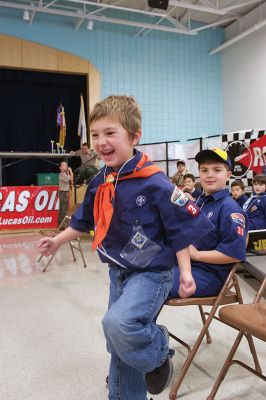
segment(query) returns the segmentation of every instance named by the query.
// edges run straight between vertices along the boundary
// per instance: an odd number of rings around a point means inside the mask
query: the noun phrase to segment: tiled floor
[[[87,239],[82,242],[88,267],[84,269],[79,255],[76,263],[72,262],[69,246],[64,246],[58,253],[46,273],[42,273],[43,259],[39,266],[36,262],[38,256],[36,246],[39,234],[26,234],[17,236],[1,235],[0,246],[0,400],[103,400],[109,398],[105,383],[109,360],[101,327],[101,320],[106,308],[108,295],[108,282],[107,267],[100,263],[96,254],[91,255],[90,244]],[[206,398],[237,332],[217,322],[213,322],[211,329],[213,340],[211,345],[203,344],[179,391],[179,398],[185,400],[202,400]],[[239,367],[233,366],[217,395],[217,400],[264,400],[266,396],[266,384]],[[192,339],[194,331],[200,326],[200,320],[194,307],[176,310],[164,308],[159,321],[186,339]],[[245,301],[252,300],[258,284],[254,279],[244,281],[240,276],[241,287]],[[184,349],[172,343],[177,353],[173,359],[176,373],[180,368],[185,356]],[[266,344],[256,340],[261,365],[266,372]],[[239,356],[246,360],[250,359],[246,346],[240,346]],[[160,396],[153,396],[154,400],[168,400],[169,390],[165,390]]]

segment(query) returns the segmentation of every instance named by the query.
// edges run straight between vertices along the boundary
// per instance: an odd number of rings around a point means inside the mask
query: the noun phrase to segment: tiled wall
[[[138,28],[95,22],[93,30],[89,32],[85,27],[85,21],[78,31],[74,31],[74,21],[67,19],[62,24],[62,18],[37,14],[32,24],[25,23],[21,18],[22,12],[15,11],[11,14],[1,8],[0,23],[0,33],[6,34],[33,41],[69,52],[87,59],[94,64],[101,73],[102,81],[102,97],[112,94],[129,94],[135,96],[142,109],[143,115],[143,136],[142,143],[188,139],[223,132],[223,120],[221,70],[220,55],[209,56],[209,50],[219,45],[223,39],[223,29],[210,29],[203,31],[196,36],[188,36],[156,31],[152,31],[143,38],[133,36],[138,32]]]

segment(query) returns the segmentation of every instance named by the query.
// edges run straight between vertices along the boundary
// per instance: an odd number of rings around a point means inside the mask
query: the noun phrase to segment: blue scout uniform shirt
[[[115,188],[114,212],[108,232],[98,252],[102,262],[129,268],[142,268],[137,266],[128,258],[124,256],[125,250],[132,249],[132,240],[136,232],[140,232],[145,242],[152,245],[146,252],[142,248],[143,242],[134,243],[141,251],[136,254],[136,258],[148,260],[151,247],[155,244],[159,250],[149,261],[147,265],[150,268],[171,268],[176,262],[176,252],[186,247],[193,242],[200,236],[206,235],[211,229],[211,225],[204,215],[194,203],[188,200],[182,192],[174,205],[171,199],[174,187],[162,171],[147,178],[132,179],[114,182]],[[113,170],[105,167],[95,176],[88,186],[83,203],[71,218],[71,228],[81,231],[89,231],[94,227],[93,208],[95,194],[99,185],[105,182],[105,177]],[[141,153],[136,151],[135,156],[126,163],[120,172],[119,177],[131,173],[141,158]]]
[[[210,195],[201,195],[196,202],[208,219],[212,224],[212,231],[203,236],[192,244],[200,251],[205,251],[216,250],[228,256],[244,261],[246,256],[246,236],[247,230],[245,214],[238,204],[231,198],[228,189],[224,189]],[[221,289],[233,264],[234,263],[224,264],[214,264],[192,261],[192,274],[196,283],[196,291],[194,296],[212,296],[217,294]],[[170,297],[179,297],[178,291],[179,287],[179,272],[178,267],[174,267],[174,281],[173,286],[170,292]]]
[[[242,209],[243,207],[243,206],[248,199],[249,199],[247,195],[244,192],[238,199],[234,199],[239,205]]]
[[[263,193],[259,195],[254,195],[249,199],[246,202],[243,207],[243,208],[247,215],[248,219],[248,229],[251,230],[255,230],[266,229],[266,192]]]
[[[207,196],[201,194],[196,203],[202,210],[212,224],[213,228],[212,232],[195,243],[195,247],[200,251],[216,250],[228,256],[244,261],[246,256],[246,239],[247,225],[245,215],[243,211],[240,207],[231,197],[228,189],[223,189]],[[204,263],[196,263],[199,265],[220,268],[225,265],[208,264]]]

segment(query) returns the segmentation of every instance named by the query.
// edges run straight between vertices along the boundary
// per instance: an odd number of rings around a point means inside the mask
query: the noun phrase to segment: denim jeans
[[[111,354],[111,358],[109,374],[109,400],[146,400],[147,393],[145,381],[145,373],[149,372],[162,365],[168,355],[168,345],[162,330],[153,322],[167,297],[173,282],[173,273],[172,269],[160,271],[142,270],[137,272],[111,266],[109,271],[110,279],[110,288],[109,307],[102,322],[108,350]]]

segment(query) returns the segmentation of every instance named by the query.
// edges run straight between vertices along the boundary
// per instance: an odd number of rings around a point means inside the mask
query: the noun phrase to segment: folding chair
[[[266,382],[266,376],[262,374],[261,369],[251,367],[242,361],[233,358],[238,348],[243,336],[251,335],[265,342],[266,342],[266,303],[259,303],[261,297],[266,287],[266,277],[265,277],[252,304],[241,304],[222,307],[219,312],[219,316],[221,321],[239,330],[237,337],[230,351],[218,377],[207,400],[213,400],[219,388],[229,369],[233,364],[237,364],[241,366]]]
[[[164,305],[177,307],[184,306],[194,305],[198,306],[202,320],[203,326],[193,346],[190,345],[170,332],[169,331],[169,336],[187,348],[188,354],[186,360],[179,374],[176,379],[169,395],[170,400],[176,400],[178,390],[196,354],[205,335],[206,335],[207,343],[211,343],[212,340],[208,330],[209,326],[213,319],[221,320],[215,316],[217,309],[221,305],[236,303],[243,303],[239,285],[237,280],[236,271],[240,264],[236,263],[229,274],[225,283],[220,292],[217,296],[209,297],[202,297],[178,298],[168,299]],[[249,340],[251,348],[254,349],[254,361],[257,369],[259,367],[258,361],[255,355],[256,354],[252,338],[249,336],[248,340]],[[203,306],[211,306],[210,312],[204,312]]]
[[[64,230],[65,229],[70,225],[71,217],[67,216],[63,219],[57,230],[40,230],[39,233],[45,236],[50,236],[54,237],[60,233],[60,231]],[[76,256],[75,258],[74,250],[76,250],[80,252],[81,257],[83,261],[84,267],[85,268],[87,267],[84,256],[80,241],[80,240],[79,236],[78,238],[72,240],[68,242],[70,247],[74,262],[75,260],[76,262]],[[48,259],[48,261],[43,269],[43,272],[45,272],[52,261],[56,253],[52,253]],[[44,255],[41,255],[38,260],[39,263],[44,256]]]

